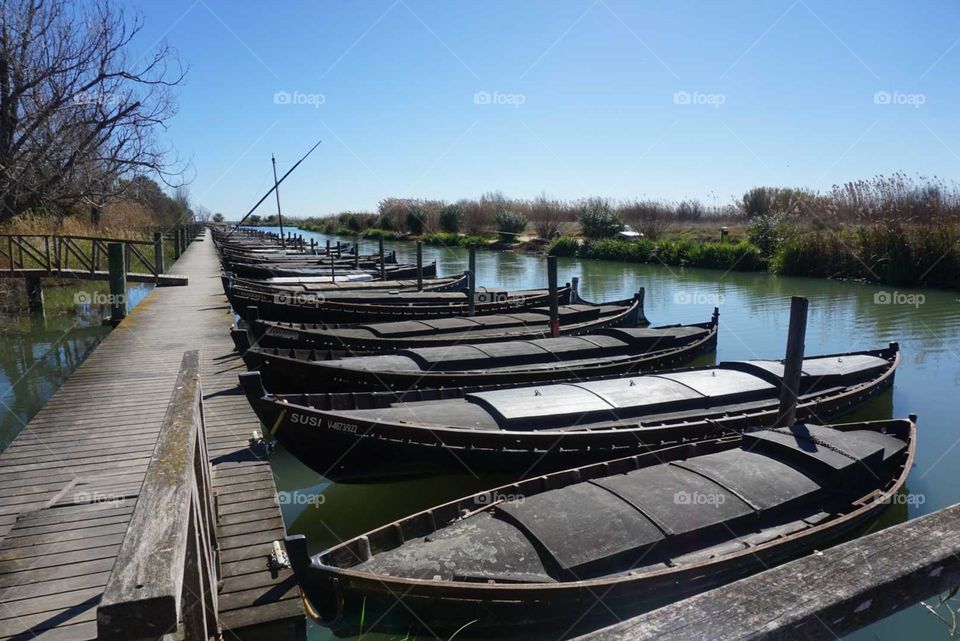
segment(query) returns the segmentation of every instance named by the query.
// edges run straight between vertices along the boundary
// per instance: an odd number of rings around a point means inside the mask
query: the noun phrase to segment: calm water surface
[[[84,282],[75,286],[45,286],[46,317],[38,315],[0,315],[0,452],[6,447],[32,417],[110,330],[100,323],[110,313],[108,305],[92,304],[108,291],[106,283]],[[136,306],[152,289],[152,285],[128,284],[128,310]]]
[[[904,357],[893,389],[850,416],[850,420],[902,417],[913,411],[920,416],[917,460],[908,482],[910,492],[924,502],[892,507],[865,532],[942,508],[960,500],[960,476],[957,416],[960,409],[960,304],[958,294],[931,290],[912,290],[809,279],[711,271],[561,259],[558,271],[562,282],[579,275],[583,297],[598,301],[629,297],[640,287],[646,288],[646,313],[653,324],[707,321],[715,304],[720,308],[719,350],[694,362],[701,366],[724,360],[783,357],[790,296],[801,295],[811,299],[806,348],[809,355],[881,347],[894,340],[900,343]],[[315,551],[421,509],[499,483],[497,478],[476,479],[469,474],[373,486],[332,484],[279,448],[272,459],[288,531],[307,535]],[[43,320],[27,318],[7,326],[0,340],[0,400],[5,411],[0,414],[0,447],[4,447],[106,333],[97,326],[107,311],[88,306]],[[546,263],[543,258],[513,253],[477,252],[478,283],[513,288],[542,287],[546,281]],[[884,641],[907,638],[948,639],[947,628],[920,607],[913,607],[848,638],[857,641]],[[466,250],[424,247],[425,260],[438,260],[438,273],[448,275],[464,271],[467,261]],[[396,248],[402,261],[414,261],[415,247],[410,243],[387,243],[388,248]],[[310,624],[310,641],[331,639],[330,631]],[[130,292],[133,304],[150,289],[140,287]],[[364,242],[361,252],[375,252],[377,243]],[[365,640],[380,641],[395,637],[364,635]],[[304,234],[324,242],[325,235]]]

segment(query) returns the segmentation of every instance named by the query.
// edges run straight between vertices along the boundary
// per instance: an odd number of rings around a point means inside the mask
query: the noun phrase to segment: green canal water
[[[912,503],[892,507],[863,531],[871,531],[942,508],[960,500],[960,428],[956,423],[960,402],[960,294],[930,290],[913,290],[810,279],[773,277],[763,273],[736,273],[561,259],[559,267],[560,282],[579,276],[582,296],[597,301],[628,297],[640,287],[646,288],[646,312],[653,324],[707,321],[715,305],[721,310],[718,352],[699,359],[697,366],[735,359],[782,357],[791,295],[803,295],[810,299],[806,354],[830,353],[878,347],[897,340],[904,355],[893,389],[850,416],[850,420],[903,417],[912,412],[919,414],[919,439],[916,463],[908,482]],[[315,551],[412,512],[498,483],[499,479],[463,475],[370,486],[331,484],[278,447],[272,459],[288,531],[307,535]],[[0,341],[0,449],[5,446],[107,332],[98,323],[108,310],[94,305],[71,305],[72,298],[89,287],[57,288],[63,313],[49,314],[46,320],[27,317],[3,321]],[[500,252],[477,252],[478,283],[513,288],[541,287],[546,281],[546,262],[542,257]],[[918,605],[847,638],[856,641],[891,641],[907,638],[948,639],[946,627]],[[440,275],[459,273],[467,267],[466,250],[424,247],[425,260],[437,260]],[[388,249],[397,249],[401,261],[413,261],[416,249],[412,243],[387,243]],[[311,641],[331,639],[329,631],[311,624],[308,631]],[[131,289],[130,304],[136,304],[149,290],[149,286]],[[398,637],[368,634],[363,639],[382,641]],[[377,243],[365,242],[360,251],[374,252]],[[318,234],[304,234],[325,243],[326,237]]]
[[[693,363],[700,366],[726,360],[783,357],[791,296],[806,296],[810,301],[806,348],[808,355],[881,347],[895,341],[900,343],[904,357],[893,389],[847,417],[851,420],[903,417],[914,411],[919,417],[918,454],[908,482],[911,503],[893,506],[860,533],[871,531],[960,502],[960,426],[956,421],[960,408],[960,294],[933,290],[918,290],[801,278],[779,278],[763,273],[740,273],[569,259],[559,259],[560,283],[578,275],[582,297],[596,301],[626,298],[642,286],[646,291],[646,314],[653,324],[707,321],[715,305],[721,310],[718,351]],[[382,485],[346,485],[330,483],[281,450],[274,454],[274,467],[289,532],[307,535],[314,552],[410,513],[497,483],[497,479],[476,479],[465,471],[463,475]],[[477,251],[477,283],[512,288],[542,287],[546,281],[546,261],[541,257],[517,253]],[[946,627],[918,605],[879,623],[847,637],[852,641],[890,641],[908,638],[949,639]],[[424,261],[437,260],[439,275],[455,274],[467,268],[467,250],[424,247]],[[415,244],[389,241],[386,249],[396,249],[401,262],[415,262]],[[334,638],[325,628],[310,626],[310,641]],[[361,242],[361,253],[376,252],[376,242]],[[362,638],[379,641],[398,637],[368,634]],[[304,233],[324,245],[327,236]]]
[[[77,285],[57,286],[45,285],[46,315],[10,314],[0,315],[0,451],[6,448],[32,417],[109,331],[102,323],[102,319],[110,315],[109,305],[98,303],[106,298],[107,283],[84,282]],[[129,284],[128,289],[128,309],[135,307],[152,289],[152,285]]]

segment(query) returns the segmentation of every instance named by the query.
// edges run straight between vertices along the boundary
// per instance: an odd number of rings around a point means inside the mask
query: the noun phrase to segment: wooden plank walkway
[[[192,244],[170,272],[190,278],[188,287],[155,289],[89,356],[0,457],[0,639],[83,640],[96,639],[96,608],[128,525],[185,350],[200,349],[204,410],[214,487],[219,497],[223,587],[218,599],[226,639],[302,639],[305,623],[298,591],[290,570],[272,577],[266,562],[274,541],[283,538],[284,529],[269,461],[248,447],[248,438],[260,424],[235,384],[243,363],[233,352],[228,330],[232,317],[221,289],[216,252],[209,238]]]

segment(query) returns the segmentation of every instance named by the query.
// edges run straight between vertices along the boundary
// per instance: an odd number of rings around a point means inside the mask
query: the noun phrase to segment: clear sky
[[[589,195],[675,199],[696,198],[721,206],[758,183],[827,189],[834,183],[896,171],[954,179],[960,168],[959,112],[960,2],[773,0],[746,2],[643,2],[612,0],[336,0],[261,2],[238,0],[129,1],[147,20],[140,47],[164,36],[191,66],[186,85],[180,89],[180,110],[166,135],[181,154],[192,159],[197,177],[190,187],[197,201],[230,217],[245,212],[271,184],[269,154],[276,153],[281,174],[319,138],[324,143],[282,186],[284,209],[292,215],[321,215],[340,210],[371,210],[386,196],[456,199],[499,189],[509,196],[575,198]],[[271,213],[275,205],[268,201],[257,213]]]

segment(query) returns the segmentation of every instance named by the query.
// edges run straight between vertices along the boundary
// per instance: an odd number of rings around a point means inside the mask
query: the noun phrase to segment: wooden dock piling
[[[476,248],[470,247],[468,251],[468,269],[467,273],[468,283],[468,315],[472,317],[475,313],[476,295]]]
[[[423,291],[423,250],[422,241],[416,241],[416,254],[417,276],[417,291]]]
[[[386,271],[384,249],[384,241],[381,236],[379,239],[379,255],[380,277],[381,281],[386,280]]]
[[[111,243],[108,245],[109,285],[111,312],[110,321],[116,323],[126,318],[126,273],[124,245],[120,243]]]
[[[809,300],[803,297],[792,297],[791,304],[787,343],[784,365],[783,383],[781,387],[777,426],[789,426],[794,423],[805,348],[805,338]]]
[[[557,256],[547,256],[548,278],[548,293],[550,320],[550,329],[552,337],[559,337],[559,311],[557,281]]]

